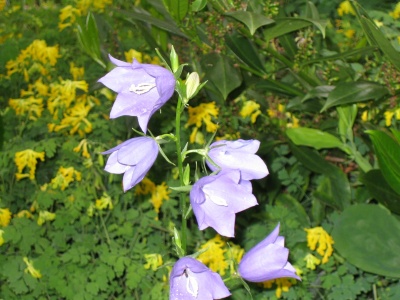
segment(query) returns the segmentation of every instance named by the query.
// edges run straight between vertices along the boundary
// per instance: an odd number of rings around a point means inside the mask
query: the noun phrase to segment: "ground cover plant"
[[[400,74],[400,3],[349,1],[169,0],[116,1],[64,0],[60,1],[0,1],[0,299],[398,299],[400,295],[400,128],[399,84]]]

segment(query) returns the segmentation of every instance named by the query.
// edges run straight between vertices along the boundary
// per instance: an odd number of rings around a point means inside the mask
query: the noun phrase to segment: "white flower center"
[[[228,204],[224,198],[214,195],[211,196],[205,192],[206,199],[211,201],[215,204],[220,206],[224,206],[227,207],[228,205]]]
[[[129,87],[129,91],[132,92],[133,92],[139,95],[144,94],[148,92],[155,87],[156,87],[156,85],[151,83],[141,83],[137,85],[133,84]]]
[[[199,289],[199,286],[197,281],[194,277],[189,274],[189,272],[185,272],[187,273],[185,274],[187,279],[186,285],[186,289],[188,293],[197,298]]]

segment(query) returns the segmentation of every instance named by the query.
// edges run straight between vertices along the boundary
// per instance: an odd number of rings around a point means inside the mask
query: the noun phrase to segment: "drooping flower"
[[[104,169],[109,173],[120,174],[124,173],[123,180],[123,187],[125,192],[133,187],[141,181],[147,173],[155,161],[157,157],[159,149],[157,143],[153,138],[147,137],[139,137],[130,139],[111,149],[102,153],[103,154],[111,154]]]
[[[269,172],[265,163],[256,153],[259,147],[260,143],[258,140],[244,140],[240,139],[235,141],[230,141],[222,140],[212,143],[208,152],[208,155],[216,165],[217,164],[222,170],[227,169],[238,169],[241,173],[242,179],[246,180],[259,179],[267,176]],[[207,159],[207,164],[212,171],[216,171],[219,169]]]
[[[151,116],[165,104],[173,95],[176,81],[173,74],[168,70],[160,66],[148,64],[141,64],[134,59],[132,64],[115,59],[110,55],[110,60],[117,67],[98,80],[112,90],[118,93],[117,97],[110,113],[110,118],[116,118],[120,116],[137,116],[139,124],[144,133],[147,131],[147,125]]]
[[[35,151],[31,149],[27,149],[22,151],[18,152],[15,153],[15,159],[14,159],[18,169],[18,171],[16,174],[17,181],[23,178],[28,177],[32,180],[36,179],[35,178],[35,174],[37,162],[37,158],[44,162],[45,158],[45,152],[35,152]],[[29,174],[23,174],[22,171],[23,171],[25,167],[29,168]]]
[[[278,278],[291,277],[300,280],[300,277],[296,275],[296,270],[288,261],[289,250],[284,247],[284,237],[278,236],[280,224],[278,224],[274,230],[262,241],[245,254],[239,264],[238,271],[241,277],[246,280],[252,282],[262,282]]]
[[[223,170],[216,175],[212,175],[204,177],[199,180],[194,184],[190,193],[190,201],[200,230],[210,227],[214,228],[219,234],[228,237],[234,237],[235,214],[248,208],[258,204],[256,199],[252,192],[252,187],[250,181],[240,179],[242,178],[239,170]]]
[[[27,266],[27,267],[24,271],[25,273],[29,273],[32,277],[37,278],[41,278],[42,276],[42,275],[39,270],[35,269],[33,265],[32,261],[30,261],[27,257],[23,257],[23,260]]]
[[[209,300],[225,298],[231,295],[231,294],[223,282],[219,274],[213,272],[200,262],[193,258],[189,257],[183,257],[176,262],[171,272],[170,279],[170,300],[192,300],[190,299],[199,300]]]

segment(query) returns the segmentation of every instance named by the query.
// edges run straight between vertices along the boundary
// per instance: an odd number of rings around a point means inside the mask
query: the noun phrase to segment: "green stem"
[[[183,167],[182,154],[180,134],[181,128],[181,116],[183,103],[181,97],[178,97],[178,102],[176,112],[176,120],[175,118],[176,126],[175,124],[176,132],[176,146],[178,166],[180,185],[182,186],[184,185],[183,178]],[[185,194],[181,193],[179,194],[180,201],[180,209],[182,217],[181,232],[181,248],[185,254],[186,252],[186,241],[187,221],[185,217],[185,213],[187,209],[186,198]]]

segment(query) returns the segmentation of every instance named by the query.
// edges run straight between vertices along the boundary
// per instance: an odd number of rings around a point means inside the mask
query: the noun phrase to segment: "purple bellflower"
[[[261,179],[269,174],[267,167],[263,160],[259,156],[255,154],[259,150],[260,142],[257,140],[244,140],[240,139],[235,141],[230,141],[222,140],[212,143],[208,152],[208,155],[216,165],[217,164],[222,170],[227,169],[237,169],[241,171],[242,177],[243,180]],[[207,164],[212,171],[216,171],[219,169],[208,160]]]
[[[221,235],[228,237],[234,237],[235,214],[248,208],[258,204],[256,199],[252,192],[252,187],[250,181],[240,179],[242,178],[239,170],[222,170],[216,175],[205,176],[196,182],[193,186],[190,193],[190,201],[198,223],[199,229],[202,230],[210,226],[216,230]]]
[[[288,261],[289,250],[284,247],[284,236],[278,236],[279,232],[279,223],[274,230],[262,241],[245,254],[239,264],[238,271],[241,277],[246,280],[252,282],[262,282],[278,278],[286,277],[290,277],[301,280],[299,276],[296,275],[294,268]]]
[[[111,154],[108,159],[105,168],[107,172],[115,174],[120,174],[124,173],[123,180],[123,187],[125,192],[133,187],[143,179],[156,160],[159,150],[157,142],[152,137],[136,137],[128,140],[113,148],[102,153],[103,154]]]
[[[231,294],[225,285],[220,275],[212,271],[203,264],[195,259],[190,257],[183,257],[176,262],[170,274],[170,300],[209,300],[225,298],[231,295]]]
[[[116,67],[103,77],[97,80],[118,94],[110,113],[110,118],[116,118],[120,116],[137,116],[139,124],[144,133],[147,131],[147,125],[151,116],[165,104],[173,96],[176,81],[173,74],[169,70],[157,65],[145,64],[141,64],[135,60],[131,63],[121,61],[109,55],[111,61]]]

